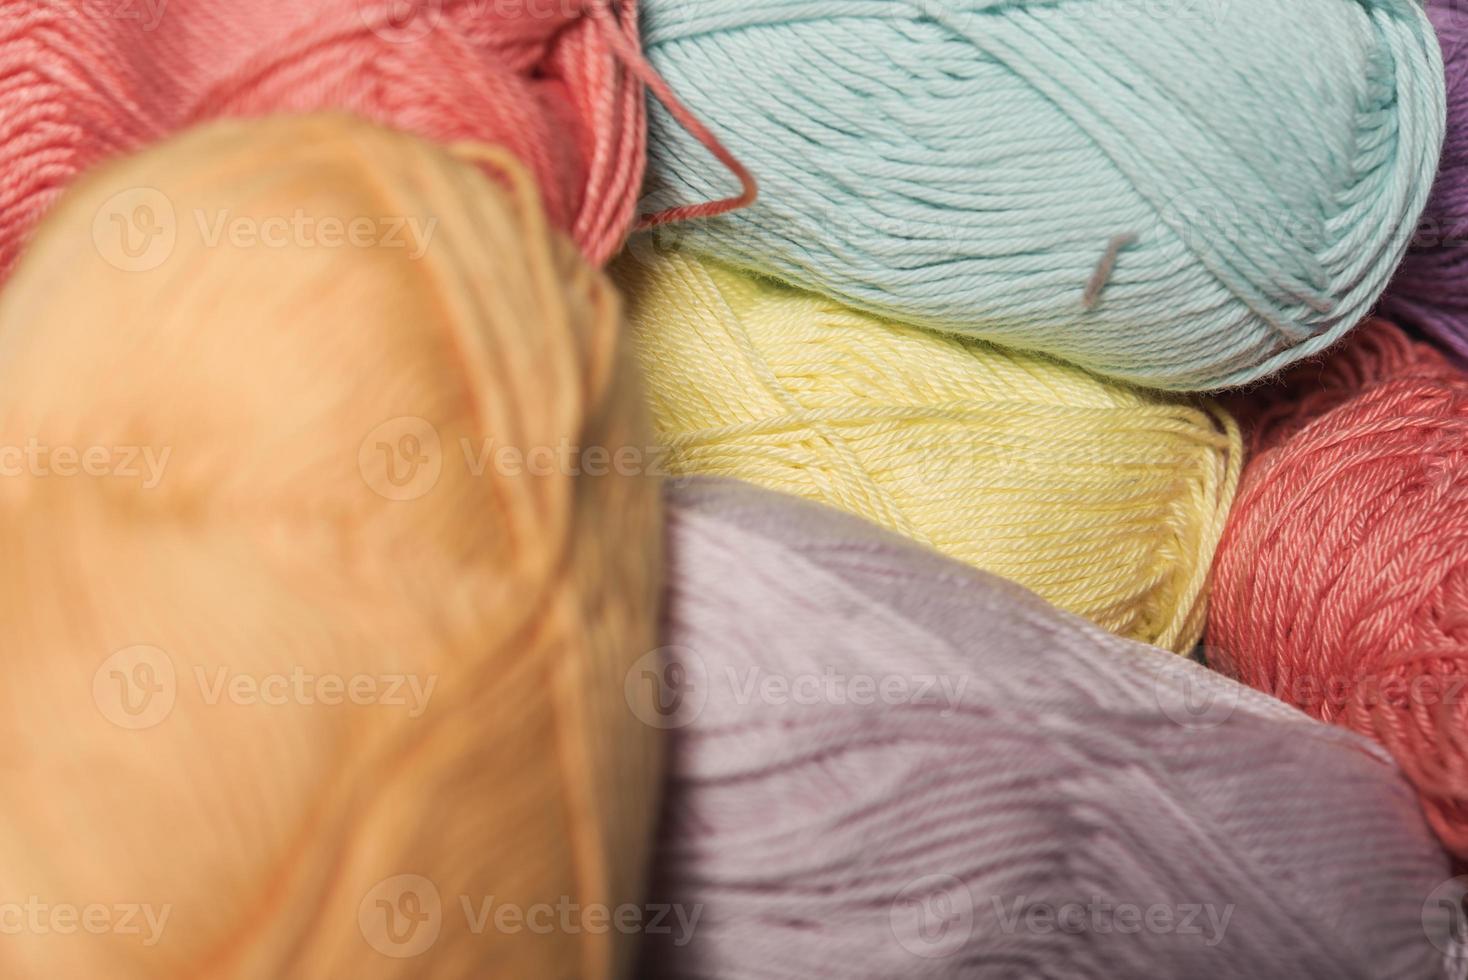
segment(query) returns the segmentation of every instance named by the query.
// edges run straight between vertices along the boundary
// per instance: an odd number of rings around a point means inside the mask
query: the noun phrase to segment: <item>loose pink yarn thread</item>
[[[729,165],[743,186],[740,196],[691,208],[683,217],[717,214],[753,199],[753,180],[667,90],[640,55],[634,0],[441,0],[419,5],[410,18],[395,17],[394,0],[173,0],[165,5],[0,0],[0,278],[8,274],[36,224],[75,175],[102,161],[137,149],[187,126],[216,117],[337,109],[442,142],[475,141],[503,143],[535,172],[550,220],[571,233],[589,259],[602,263],[619,248],[633,221],[645,160],[644,83],[648,83],[685,126]]]
[[[1468,858],[1468,378],[1432,349],[1409,339],[1389,322],[1370,321],[1323,361],[1295,369],[1281,391],[1251,391],[1253,450],[1218,556],[1208,627],[1215,666],[1320,718],[1374,737],[1388,748],[1419,792],[1428,818],[1450,851]]]

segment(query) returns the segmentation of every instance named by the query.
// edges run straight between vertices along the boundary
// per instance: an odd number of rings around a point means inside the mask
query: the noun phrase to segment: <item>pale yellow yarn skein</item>
[[[1210,567],[1239,475],[1241,448],[1237,424],[1218,406],[1108,382],[1055,360],[884,322],[824,298],[679,252],[656,252],[646,241],[617,260],[612,274],[623,291],[668,473],[730,476],[836,506],[1026,586],[1053,603],[1120,634],[1184,653],[1202,634]]]
[[[648,439],[614,289],[544,217],[532,177],[504,151],[479,147],[450,151],[343,116],[214,123],[108,167],[72,188],[44,224],[0,299],[0,447],[101,448],[90,464],[9,461],[0,485],[0,649],[6,677],[0,688],[0,902],[35,896],[49,908],[151,909],[166,921],[157,936],[134,914],[133,930],[26,930],[0,938],[0,975],[12,980],[72,977],[270,980],[467,980],[488,976],[607,980],[629,975],[636,939],[578,918],[640,902],[658,799],[660,740],[624,679],[655,642],[661,531],[658,482],[638,475],[471,469],[462,446],[636,446]],[[151,449],[161,473],[113,447]]]

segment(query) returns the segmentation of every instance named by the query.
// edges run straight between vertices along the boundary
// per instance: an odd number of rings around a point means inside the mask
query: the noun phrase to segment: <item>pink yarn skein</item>
[[[1211,661],[1218,669],[1326,721],[1347,727],[1385,744],[1417,789],[1430,822],[1449,851],[1468,860],[1468,374],[1385,320],[1365,322],[1320,361],[1301,364],[1273,385],[1236,396],[1252,450],[1215,562],[1208,628]]]
[[[550,219],[571,234],[591,261],[602,263],[619,247],[632,222],[644,164],[644,92],[631,64],[639,62],[634,0],[434,0],[395,20],[395,0],[172,0],[166,3],[94,4],[73,0],[0,0],[0,279],[8,274],[38,221],[73,178],[98,162],[132,151],[190,125],[217,117],[339,109],[443,143],[464,140],[503,143],[535,172]]]

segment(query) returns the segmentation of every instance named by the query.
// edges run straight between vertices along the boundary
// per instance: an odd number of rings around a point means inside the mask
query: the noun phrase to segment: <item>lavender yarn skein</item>
[[[665,643],[627,683],[662,682],[666,715],[648,721],[671,730],[671,773],[652,901],[673,904],[694,924],[647,935],[642,976],[719,980],[1097,977],[1379,978],[1443,976],[1453,944],[1447,861],[1428,831],[1409,787],[1379,748],[1174,655],[1105,633],[1025,591],[830,509],[728,480],[676,481],[670,491],[671,585]]]
[[[1437,178],[1411,247],[1380,302],[1379,312],[1388,319],[1414,328],[1438,342],[1463,363],[1468,363],[1468,0],[1428,0],[1428,15],[1436,30],[1442,51],[1446,78],[1447,128]]]

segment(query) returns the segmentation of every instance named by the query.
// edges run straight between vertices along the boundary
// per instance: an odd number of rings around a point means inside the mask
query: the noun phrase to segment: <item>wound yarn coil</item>
[[[1211,559],[1234,492],[1242,456],[1237,428],[1221,408],[1108,381],[1049,358],[886,322],[819,296],[679,252],[664,255],[634,246],[611,270],[627,299],[629,320],[667,472],[736,477],[855,513],[980,568],[1019,582],[1054,603],[1123,635],[1187,653],[1202,632]]]
[[[211,123],[80,180],[52,212],[0,300],[0,444],[44,447],[47,455],[0,483],[0,547],[10,559],[0,598],[6,683],[0,694],[0,735],[17,748],[1,768],[0,853],[10,888],[57,903],[146,903],[169,912],[164,936],[151,945],[124,931],[15,934],[0,945],[0,973],[8,977],[474,978],[491,962],[507,976],[605,979],[626,976],[632,941],[610,933],[477,930],[461,903],[618,905],[640,902],[660,780],[661,737],[630,715],[622,678],[653,640],[662,563],[658,483],[637,476],[471,470],[461,445],[643,445],[641,401],[626,359],[615,291],[543,214],[533,176],[507,151],[478,147],[458,158],[427,142],[338,115]],[[412,251],[384,241],[266,243],[228,234],[215,242],[184,219],[148,268],[92,236],[143,187],[178,214],[225,212],[255,228],[303,210],[315,222],[398,221],[425,232]],[[100,467],[89,448],[145,447],[165,463],[154,481],[132,479],[128,454]]]
[[[1433,190],[1411,246],[1377,309],[1383,317],[1404,326],[1416,328],[1452,353],[1460,363],[1468,363],[1468,12],[1458,0],[1428,0],[1427,13],[1435,28],[1442,52],[1447,96],[1447,125],[1445,142]]]
[[[832,296],[879,316],[1057,356],[1102,374],[1162,389],[1212,389],[1251,382],[1331,344],[1371,310],[1404,252],[1428,195],[1444,134],[1442,55],[1420,3],[1413,0],[1241,0],[1163,5],[1081,0],[643,0],[644,46],[653,65],[760,180],[763,194],[754,207],[669,234],[683,247]],[[661,112],[649,118],[649,181],[661,204],[700,198],[724,189],[727,179]]]
[[[1239,396],[1253,450],[1218,554],[1208,631],[1209,661],[1236,678],[1330,722],[1356,730],[1383,743],[1416,786],[1431,824],[1455,855],[1468,855],[1468,569],[1468,377],[1425,344],[1411,340],[1390,323],[1374,319],[1318,364],[1302,364],[1279,385]]]
[[[135,5],[131,16],[91,3],[0,0],[0,168],[0,277],[8,273],[36,224],[75,176],[108,159],[142,148],[186,127],[217,118],[338,109],[444,143],[470,140],[504,145],[533,172],[552,224],[570,232],[591,261],[601,263],[618,248],[632,224],[645,162],[644,89],[627,65],[638,60],[633,0],[573,0],[555,4],[446,0],[410,5],[406,18],[396,0],[251,0],[247,3],[183,0]]]
[[[676,480],[669,497],[669,590],[662,658],[634,676],[639,688],[655,683],[671,712],[653,719],[668,730],[670,774],[652,899],[701,914],[689,936],[675,923],[644,942],[643,976],[735,980],[1039,977],[1373,978],[1447,975],[1445,950],[1461,956],[1447,860],[1427,829],[1411,789],[1382,749],[1180,658],[1113,636],[1051,608],[1032,595],[834,510],[730,481]]]

